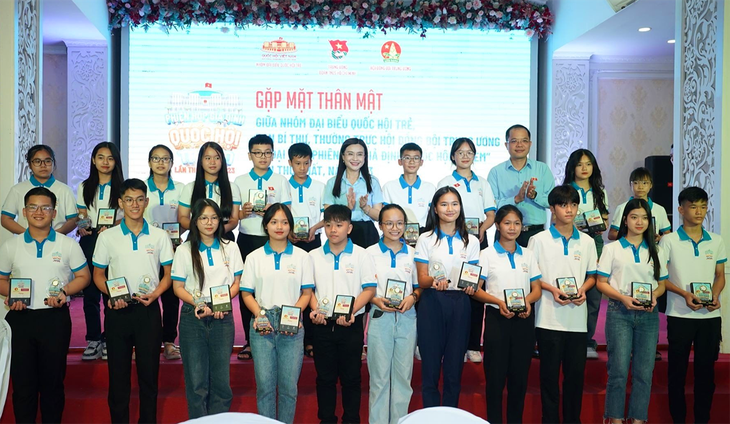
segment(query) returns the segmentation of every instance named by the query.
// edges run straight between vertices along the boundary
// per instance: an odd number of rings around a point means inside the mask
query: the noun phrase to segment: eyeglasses
[[[268,158],[272,157],[273,153],[272,151],[263,151],[265,152],[257,151],[251,151],[250,154],[257,158],[261,158],[262,156]]]
[[[56,209],[52,206],[40,206],[33,204],[29,204],[31,205],[26,205],[25,208],[28,212],[33,213],[34,213],[40,209],[41,210],[43,214],[47,215],[52,214],[50,213]]]
[[[456,152],[456,155],[461,158],[469,158],[473,157],[475,153],[473,151],[469,150],[462,150]]]
[[[652,182],[645,180],[641,180],[643,181],[632,181],[632,184],[636,186],[642,186],[646,187],[650,185],[651,183]]]
[[[126,205],[130,206],[135,203],[139,204],[143,204],[147,198],[143,197],[133,198],[129,197],[125,197],[124,199],[123,197],[123,201]]]
[[[419,156],[405,156],[401,158],[402,161],[407,162],[417,162],[421,161],[421,157]]]
[[[393,222],[391,221],[386,221],[382,223],[384,227],[388,229],[392,229],[394,226],[399,229],[403,229],[405,225],[406,224],[402,221]]]
[[[527,144],[531,143],[531,140],[527,139],[511,139],[507,141],[509,142],[508,143],[512,145],[523,144]]]
[[[201,216],[199,217],[198,218],[198,222],[204,223],[208,223],[210,222],[215,223],[219,222],[219,219],[221,219],[217,216]]]
[[[39,159],[35,159],[31,160],[31,164],[38,167],[42,165],[51,166],[53,165],[54,161],[52,158],[47,158],[43,160]]]
[[[348,152],[345,153],[345,157],[350,158],[364,158],[365,155],[364,152],[356,152],[358,153],[348,151]]]
[[[152,156],[150,159],[151,162],[156,163],[162,162],[164,164],[170,163],[172,160],[172,158],[168,157],[162,157]]]

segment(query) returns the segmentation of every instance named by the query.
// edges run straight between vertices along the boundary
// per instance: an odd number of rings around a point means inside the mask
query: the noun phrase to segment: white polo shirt
[[[79,213],[83,213],[82,209],[85,209],[87,215],[91,220],[91,228],[95,228],[97,224],[98,214],[98,209],[109,208],[116,208],[116,220],[119,220],[123,218],[123,210],[118,207],[118,199],[111,199],[111,182],[104,184],[99,184],[96,189],[93,203],[87,207],[84,203],[83,191],[84,187],[84,183],[82,182],[77,189],[76,207],[79,209]]]
[[[436,190],[435,186],[431,183],[422,181],[419,176],[413,185],[408,185],[402,174],[398,180],[391,181],[385,184],[383,188],[383,192],[384,204],[396,204],[400,206],[404,209],[410,209],[417,218],[420,227],[425,227],[427,217],[430,207],[431,201]]]
[[[415,264],[415,249],[407,244],[402,239],[402,247],[398,252],[394,252],[384,244],[382,236],[377,244],[371,246],[366,249],[367,254],[373,258],[378,285],[376,297],[385,297],[388,278],[406,282],[406,288],[404,292],[404,297],[410,295],[414,288],[418,288],[418,282]]]
[[[160,266],[172,265],[173,259],[173,253],[172,244],[166,231],[161,229],[149,226],[146,220],[140,234],[136,237],[128,228],[124,219],[121,224],[110,228],[99,234],[93,255],[92,262],[94,266],[103,269],[109,268],[108,279],[126,277],[129,288],[132,293],[136,293],[139,285],[146,276],[150,278],[150,288],[154,291],[159,283]]]
[[[595,203],[594,192],[592,188],[585,190],[572,181],[571,186],[577,190],[579,194],[579,201],[578,214],[580,214],[594,210],[599,209]],[[606,190],[602,188],[604,199],[604,204],[606,211],[610,210],[606,199],[608,199]]]
[[[192,209],[192,195],[195,184],[195,182],[191,182],[184,186],[178,200],[178,205]],[[206,198],[212,200],[220,206],[221,198],[220,189],[218,181],[211,183],[205,180]],[[236,184],[232,183],[230,185],[231,188],[232,200],[233,205],[241,206],[241,198],[240,193]]]
[[[178,203],[183,190],[186,184],[173,181],[172,179],[168,179],[168,185],[164,191],[160,191],[155,184],[153,178],[151,177],[145,181],[148,189],[147,194],[149,202],[144,214],[144,218],[155,227],[161,227],[163,223],[173,223],[177,222],[178,214]]]
[[[684,227],[680,226],[677,231],[666,235],[660,240],[659,244],[664,250],[668,259],[668,279],[676,286],[686,291],[691,291],[690,283],[714,283],[716,266],[727,262],[727,256],[723,239],[719,235],[702,230],[702,239],[697,243],[686,234]],[[693,311],[687,306],[684,298],[672,292],[667,291],[667,303],[666,316],[684,318],[703,319],[721,317],[720,309],[710,312],[706,308],[702,308],[697,311]]]
[[[222,243],[216,238],[210,247],[200,242],[199,251],[205,277],[204,284],[201,293],[201,299],[207,302],[211,302],[210,288],[225,284],[230,287],[234,282],[236,276],[240,276],[243,271],[243,262],[240,251],[235,243],[225,240]],[[200,283],[194,271],[191,255],[191,244],[188,240],[176,249],[172,266],[171,276],[172,280],[184,282],[185,290],[192,294],[196,289],[200,289]]]
[[[567,239],[560,234],[555,227],[551,225],[548,231],[543,231],[531,237],[528,243],[528,249],[533,252],[543,277],[542,281],[553,286],[557,286],[556,279],[566,277],[574,277],[577,287],[582,287],[588,275],[596,274],[597,266],[597,253],[594,241],[591,237],[573,227],[573,232],[571,237]],[[570,304],[562,306],[555,301],[552,293],[546,290],[542,290],[540,306],[537,310],[536,317],[536,327],[557,331],[576,332],[587,332],[587,306],[585,302],[580,305]]]
[[[420,235],[417,242],[415,250],[415,262],[427,264],[434,261],[440,261],[444,266],[445,275],[451,281],[447,290],[461,290],[457,286],[462,265],[465,261],[471,264],[477,264],[479,260],[479,240],[472,235],[468,235],[468,244],[465,248],[461,235],[458,232],[451,236],[441,233],[437,236],[433,230]]]
[[[45,183],[41,183],[33,176],[28,180],[19,183],[11,188],[3,204],[1,213],[14,219],[24,228],[28,227],[27,219],[22,215],[22,210],[25,206],[25,196],[33,187],[44,187],[50,190],[56,197],[56,217],[53,221],[52,228],[59,229],[68,220],[76,217],[78,213],[74,196],[70,187],[63,183],[56,180],[52,174]]]
[[[241,291],[253,293],[257,302],[262,308],[267,309],[284,305],[294,306],[299,299],[303,289],[315,289],[312,271],[312,262],[307,252],[287,242],[287,246],[282,253],[278,253],[271,249],[268,241],[264,246],[255,250],[247,256],[240,288]]]
[[[266,190],[267,197],[266,204],[280,203],[288,205],[291,204],[289,183],[284,176],[274,173],[270,168],[263,176],[259,177],[252,168],[249,173],[238,176],[235,180],[235,185],[238,187],[241,194],[243,203],[249,202],[249,190],[253,189],[260,190]],[[239,231],[243,234],[261,236],[266,236],[262,224],[263,218],[255,213],[252,212],[249,216],[245,217],[239,221]]]
[[[609,284],[623,295],[631,295],[631,282],[651,283],[654,291],[657,287],[657,282],[654,278],[653,261],[649,261],[650,256],[646,243],[642,241],[638,249],[623,237],[617,241],[609,244],[604,247],[598,266],[597,275],[607,277]],[[658,246],[658,255],[660,262],[660,281],[668,278],[666,263],[666,255],[664,249]]]
[[[462,200],[462,204],[466,218],[478,218],[480,222],[484,222],[486,218],[485,214],[490,211],[496,211],[496,206],[491,187],[486,178],[480,178],[474,172],[472,175],[472,180],[468,181],[454,170],[452,175],[445,177],[438,183],[438,187],[450,186],[458,190]]]
[[[309,217],[309,226],[311,227],[321,221],[322,213],[324,209],[323,202],[325,185],[322,182],[314,180],[309,176],[303,184],[299,184],[292,175],[289,180],[289,185],[291,205],[291,210],[293,218],[300,217]],[[321,227],[316,233],[321,233]]]
[[[373,260],[362,247],[355,245],[349,238],[345,249],[337,255],[332,254],[328,240],[322,246],[309,253],[312,263],[316,297],[319,302],[327,298],[332,306],[337,295],[348,295],[356,297],[366,288],[378,286],[375,268]],[[364,308],[353,312],[355,316],[364,313]]]
[[[86,266],[86,259],[78,243],[74,240],[51,229],[48,236],[44,241],[39,243],[32,238],[28,230],[20,237],[14,237],[6,241],[0,248],[0,275],[32,279],[32,296],[29,309],[37,310],[51,308],[43,303],[48,294],[48,288],[52,280],[58,279],[62,287],[70,282],[72,274],[81,270]]]
[[[647,200],[650,207],[652,216],[656,221],[656,226],[655,230],[656,234],[666,232],[671,230],[671,226],[665,208],[654,202],[650,199]],[[625,207],[628,201],[619,205],[615,211],[611,223],[611,228],[618,231],[620,228],[621,221]],[[631,196],[630,200],[634,198]]]
[[[536,258],[532,251],[517,245],[514,253],[507,252],[497,241],[492,245],[483,250],[479,257],[479,264],[482,268],[482,274],[481,278],[485,280],[485,291],[496,298],[504,300],[504,289],[523,289],[526,298],[530,293],[532,282],[542,277]],[[486,305],[499,309],[498,305],[489,303]]]

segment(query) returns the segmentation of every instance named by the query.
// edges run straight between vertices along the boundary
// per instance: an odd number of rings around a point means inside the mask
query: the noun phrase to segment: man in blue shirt
[[[506,147],[510,155],[510,159],[492,168],[489,173],[488,178],[495,200],[497,209],[508,204],[514,205],[522,212],[524,217],[522,234],[518,237],[517,243],[526,248],[529,238],[533,235],[543,230],[547,219],[546,211],[549,207],[548,200],[548,195],[554,187],[554,177],[548,166],[544,163],[528,158],[531,145],[530,132],[524,125],[516,124],[506,130]]]

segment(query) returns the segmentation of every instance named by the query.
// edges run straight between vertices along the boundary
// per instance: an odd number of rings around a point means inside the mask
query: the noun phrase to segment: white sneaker
[[[104,361],[108,360],[108,355],[107,346],[106,342],[102,342],[101,345],[101,353],[102,351],[101,357]]]
[[[482,362],[482,358],[481,353],[480,351],[471,350],[467,350],[466,356],[470,362],[475,363],[480,363]]]
[[[420,360],[418,361],[422,360],[421,358],[420,351],[417,345],[415,351],[414,355],[415,359]]]
[[[587,347],[587,353],[586,358],[589,359],[598,359],[599,357],[597,352],[595,348],[591,347]]]
[[[89,360],[94,360],[100,358],[102,355],[101,342],[97,341],[88,341],[87,347],[84,351],[82,356],[82,360],[88,361]]]

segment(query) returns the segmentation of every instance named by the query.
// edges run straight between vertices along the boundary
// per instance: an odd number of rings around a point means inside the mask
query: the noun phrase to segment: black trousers
[[[540,354],[540,381],[542,408],[542,422],[546,424],[551,423],[580,423],[587,343],[586,333],[559,331],[537,328],[536,333]],[[561,365],[563,373],[563,381],[562,385],[563,399],[562,405],[563,417],[561,422],[559,413],[560,405],[560,377]]]
[[[268,236],[263,236],[247,235],[239,232],[237,243],[244,263],[247,257],[247,256],[255,250],[265,245],[268,240]],[[252,313],[245,305],[241,297],[239,295],[239,308],[242,320],[242,325],[245,333],[246,345],[249,345],[250,323],[252,317]]]
[[[303,311],[302,316],[302,323],[305,330],[304,335],[304,346],[313,345],[312,325],[313,326],[309,315],[312,309],[307,306]],[[308,252],[314,250],[322,245],[320,236],[316,236],[312,242],[297,242],[294,246],[298,247]]]
[[[425,289],[419,302],[421,304],[420,315],[417,322],[418,345],[422,360],[421,364],[422,374],[422,398],[424,407],[445,406],[458,408],[463,368],[463,359],[468,342],[469,320],[470,314],[468,296],[459,290],[438,291],[434,289]],[[443,370],[443,397],[439,390],[439,381]]]
[[[339,378],[342,392],[343,423],[360,423],[361,381],[361,354],[363,346],[362,333],[364,314],[356,316],[354,323],[347,328],[336,324],[332,321],[328,321],[326,325],[313,325],[315,357],[314,362],[317,373],[316,384],[318,407],[318,417],[322,423],[338,423],[335,411],[337,400],[337,389],[336,385]]]
[[[40,399],[41,422],[46,423],[60,423],[65,405],[64,381],[66,373],[66,362],[71,333],[71,320],[68,305],[57,309],[9,311],[5,318],[12,330],[11,352],[12,356],[10,369],[13,388],[13,406],[16,423],[35,423]]]
[[[699,319],[680,318],[667,316],[668,342],[668,392],[670,413],[674,423],[686,423],[686,410],[685,387],[690,351],[694,343],[694,423],[707,423],[710,419],[711,407],[715,389],[714,365],[718,358],[721,336],[721,318]]]
[[[379,236],[374,224],[372,221],[352,221],[353,228],[349,236],[353,243],[364,248],[366,248],[378,242]]]
[[[107,333],[109,384],[108,401],[112,423],[130,423],[129,405],[131,391],[132,351],[135,347],[137,377],[139,384],[139,423],[157,423],[158,374],[159,370],[160,346],[162,338],[161,316],[159,302],[153,302],[147,307],[141,304],[134,304],[119,310],[105,309],[105,326]]]
[[[162,307],[162,343],[173,343],[177,337],[178,333],[178,327],[180,308],[180,300],[174,293],[172,285],[160,296]],[[163,275],[163,270],[161,266],[160,273],[160,281]]]
[[[502,404],[503,391],[506,384],[507,390],[507,423],[522,423],[524,404],[533,350],[535,345],[534,316],[534,305],[529,317],[525,319],[515,316],[510,319],[503,317],[497,309],[487,305],[485,317],[484,346],[484,367],[486,387],[487,420],[491,423],[503,423]]]
[[[86,334],[85,339],[88,341],[104,341],[104,335],[102,328],[100,310],[101,310],[100,303],[102,299],[102,293],[96,286],[93,281],[93,273],[94,267],[92,261],[93,254],[98,236],[96,230],[92,230],[92,234],[80,238],[79,244],[87,260],[87,264],[92,277],[92,281],[87,287],[83,289],[83,308],[86,326]]]

